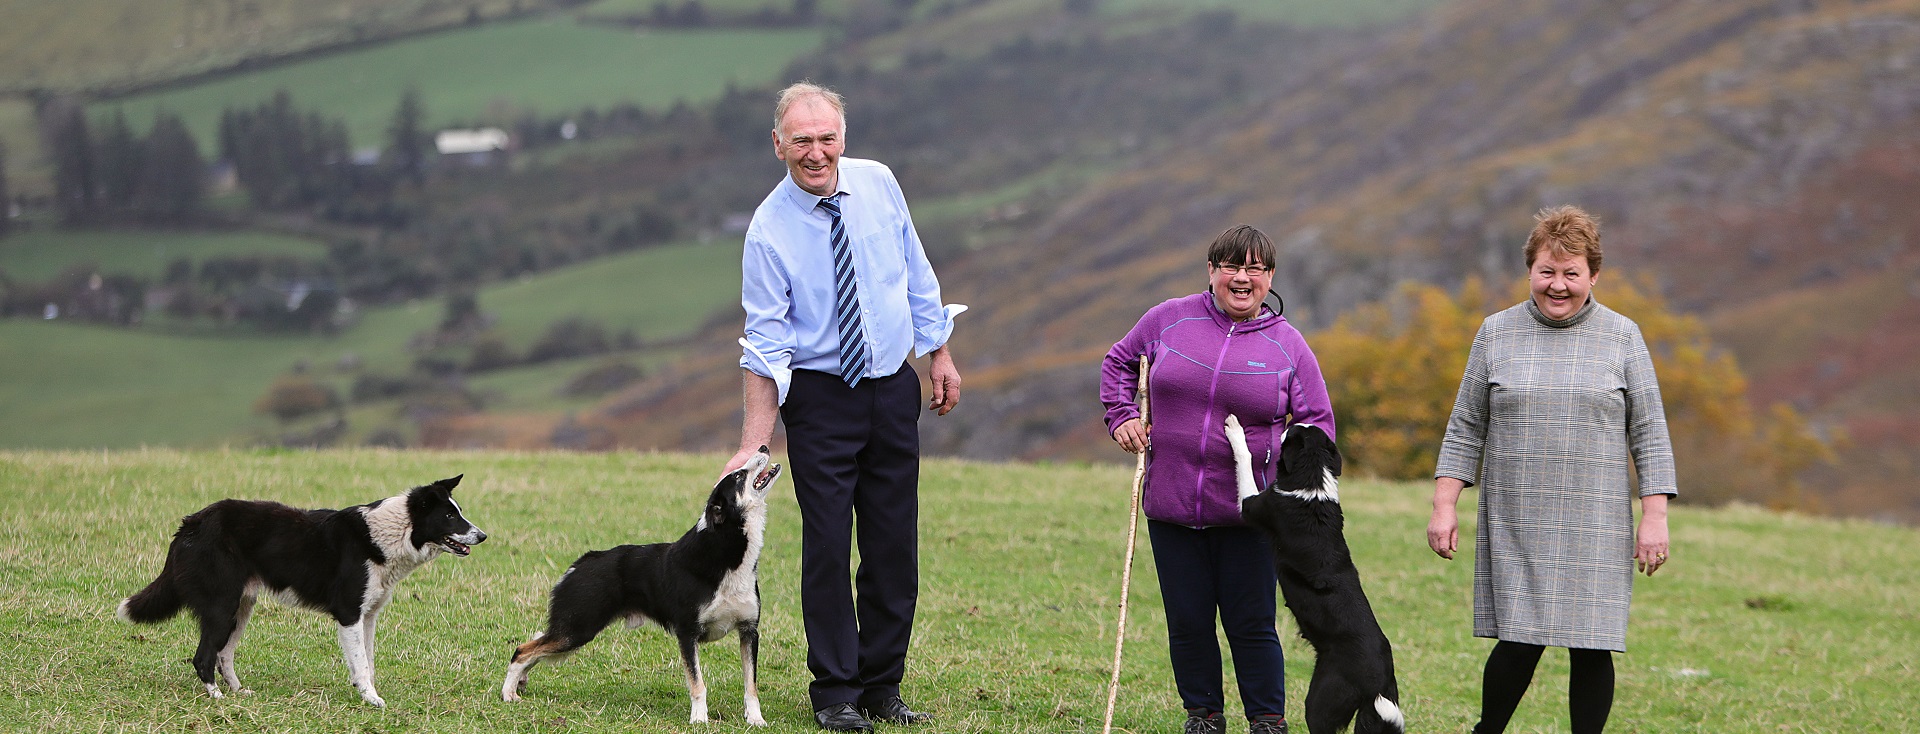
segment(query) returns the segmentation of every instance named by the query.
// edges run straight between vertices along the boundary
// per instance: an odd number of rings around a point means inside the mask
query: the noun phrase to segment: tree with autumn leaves
[[[1350,470],[1386,479],[1411,480],[1430,479],[1473,338],[1486,315],[1527,297],[1524,285],[1504,302],[1489,300],[1485,287],[1475,278],[1453,293],[1433,285],[1405,284],[1388,300],[1356,309],[1311,339],[1338,411],[1342,451]],[[1746,380],[1731,354],[1714,348],[1700,320],[1672,312],[1646,283],[1617,276],[1595,294],[1604,304],[1638,323],[1654,359],[1675,452],[1683,501],[1717,504],[1735,499],[1762,502],[1781,508],[1817,509],[1816,501],[1802,492],[1798,478],[1806,469],[1831,460],[1836,436],[1821,437],[1796,409],[1779,402],[1758,411],[1746,395]]]

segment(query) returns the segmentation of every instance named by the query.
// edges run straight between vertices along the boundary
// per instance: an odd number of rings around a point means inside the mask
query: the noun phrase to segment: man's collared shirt
[[[839,370],[838,336],[833,312],[835,293],[830,237],[830,216],[818,205],[822,197],[805,192],[788,175],[757,208],[746,235],[742,264],[742,302],[746,317],[741,366],[776,383],[779,403],[784,404],[794,369],[808,369],[837,374]],[[966,305],[941,305],[939,283],[927,259],[898,184],[888,167],[874,161],[843,157],[838,160],[838,187],[843,221],[853,256],[865,339],[872,357],[862,379],[890,376],[912,355],[922,356],[944,345],[952,332],[953,317],[966,310]]]

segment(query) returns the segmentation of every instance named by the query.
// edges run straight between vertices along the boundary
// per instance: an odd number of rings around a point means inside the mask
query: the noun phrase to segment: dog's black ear
[[[462,474],[434,482],[431,486],[450,491],[459,484],[464,475]]]
[[[709,527],[719,527],[725,525],[726,521],[726,515],[724,506],[717,502],[711,502],[706,509],[706,525]]]
[[[1327,447],[1330,458],[1329,462],[1329,466],[1332,476],[1339,477],[1342,473],[1342,456],[1336,445],[1329,441]]]

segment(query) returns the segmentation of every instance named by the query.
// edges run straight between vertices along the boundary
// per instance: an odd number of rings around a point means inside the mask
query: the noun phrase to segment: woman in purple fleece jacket
[[[1170,654],[1178,691],[1188,715],[1186,734],[1224,732],[1222,663],[1213,625],[1217,614],[1232,650],[1243,706],[1251,734],[1286,732],[1283,657],[1275,627],[1276,579],[1270,546],[1259,532],[1243,523],[1238,508],[1234,461],[1222,424],[1230,412],[1244,424],[1256,479],[1263,487],[1273,476],[1283,429],[1291,423],[1312,423],[1335,435],[1331,403],[1317,361],[1300,332],[1263,302],[1271,286],[1275,247],[1261,231],[1244,225],[1227,230],[1210,245],[1208,256],[1209,291],[1157,304],[1108,352],[1102,367],[1101,395],[1111,436],[1128,452],[1149,451],[1143,502],[1167,616]],[[1148,357],[1151,442],[1136,400],[1140,356]]]

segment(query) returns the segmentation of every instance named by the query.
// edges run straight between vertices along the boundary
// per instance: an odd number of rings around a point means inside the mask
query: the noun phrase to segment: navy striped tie
[[[837,195],[820,200],[819,206],[827,211],[831,220],[831,246],[835,286],[835,316],[840,352],[840,375],[850,387],[856,385],[863,375],[869,363],[869,354],[864,338],[854,267]]]

